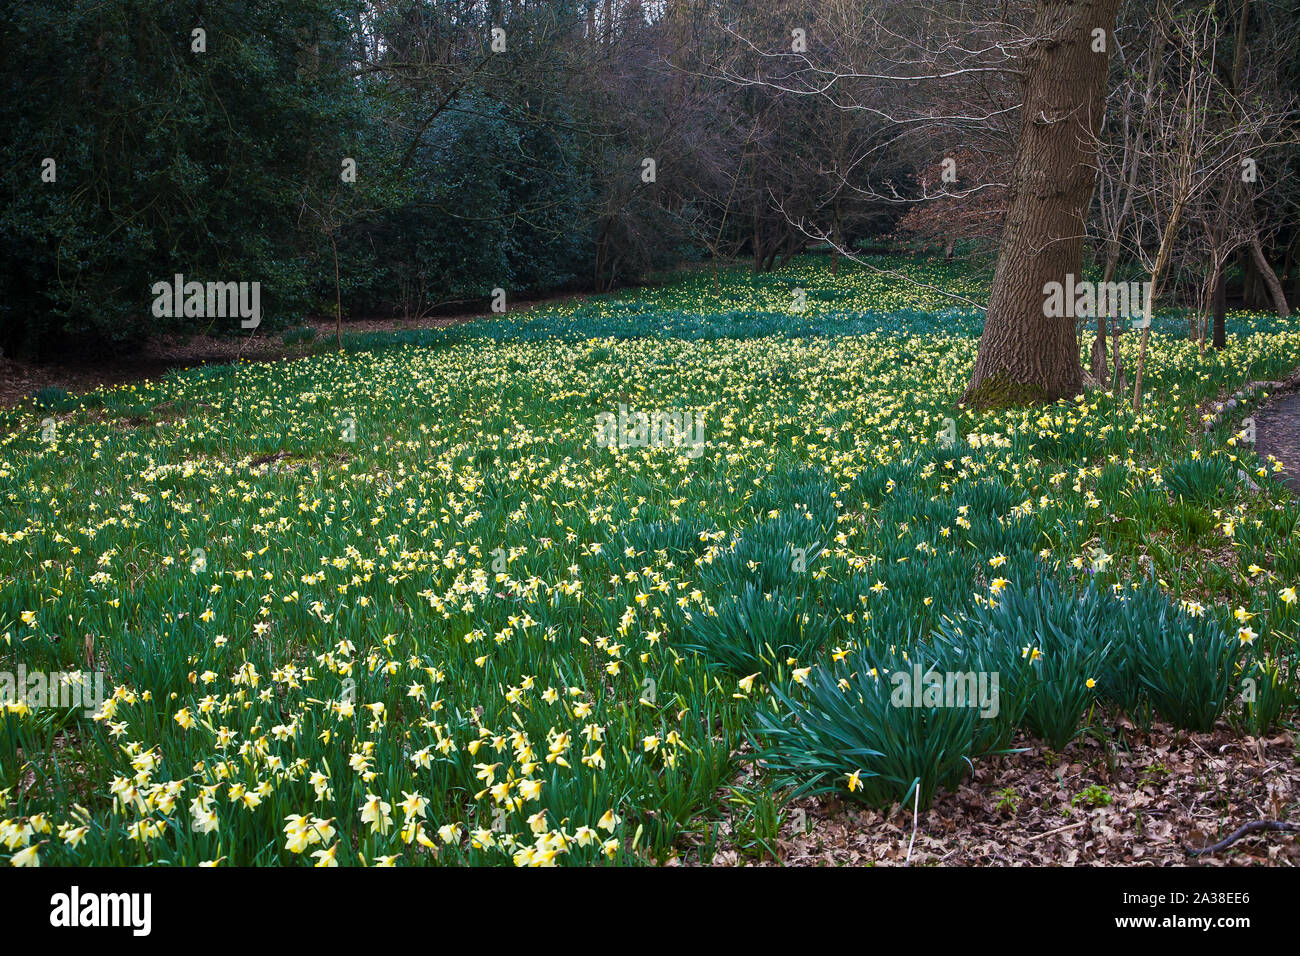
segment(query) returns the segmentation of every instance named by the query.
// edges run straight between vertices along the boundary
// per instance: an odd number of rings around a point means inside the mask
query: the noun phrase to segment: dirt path
[[[1300,493],[1300,393],[1288,393],[1275,398],[1256,412],[1256,451],[1262,459],[1271,454],[1283,463],[1286,482],[1293,492]]]

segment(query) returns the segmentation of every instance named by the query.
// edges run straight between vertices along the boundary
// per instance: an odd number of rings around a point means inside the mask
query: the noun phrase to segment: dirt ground
[[[1283,463],[1287,483],[1293,492],[1300,492],[1300,393],[1292,393],[1277,396],[1259,409],[1255,415],[1256,425],[1256,450],[1262,459],[1271,454]]]
[[[1215,844],[1244,824],[1260,820],[1295,820],[1300,813],[1300,759],[1293,736],[1284,732],[1268,738],[1239,737],[1226,726],[1208,734],[1192,734],[1158,726],[1142,731],[1125,722],[1105,744],[1090,736],[1055,754],[1029,740],[1018,743],[1027,751],[975,763],[975,774],[954,791],[941,791],[928,811],[918,813],[914,824],[911,804],[881,812],[837,799],[803,799],[791,804],[774,848],[785,865],[1035,866],[1300,865],[1300,833],[1254,832],[1213,855],[1191,856],[1186,850]],[[779,865],[771,857],[740,846],[748,841],[733,834],[720,840],[714,865]]]

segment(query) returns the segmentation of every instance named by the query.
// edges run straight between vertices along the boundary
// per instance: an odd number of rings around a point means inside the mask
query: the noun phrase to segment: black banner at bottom
[[[0,872],[0,924],[10,945],[43,938],[168,946],[204,940],[263,944],[325,938],[333,945],[374,942],[376,930],[402,926],[516,933],[568,924],[618,934],[636,926],[639,935],[656,929],[679,934],[687,924],[693,946],[715,933],[720,943],[733,946],[739,934],[815,934],[818,940],[844,933],[859,939],[884,923],[929,932],[989,933],[993,943],[1011,932],[1064,930],[1082,940],[1110,934],[1145,936],[1200,934],[1221,944],[1252,931],[1290,932],[1294,925],[1293,903],[1300,881],[1283,868],[843,869],[559,869],[544,873],[519,870],[340,870],[320,874],[309,870],[35,869]]]

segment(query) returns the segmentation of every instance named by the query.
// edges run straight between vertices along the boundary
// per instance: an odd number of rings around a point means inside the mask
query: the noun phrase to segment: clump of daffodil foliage
[[[698,846],[723,812],[718,797],[747,762],[778,798],[804,787],[877,804],[932,795],[1023,731],[1058,748],[1121,712],[1200,730],[1224,718],[1255,732],[1293,716],[1300,508],[1237,433],[1249,408],[1203,434],[1203,403],[1250,380],[1280,376],[1300,363],[1300,333],[1293,322],[1233,313],[1228,348],[1201,356],[1178,315],[1155,319],[1140,415],[1102,390],[1052,405],[980,413],[956,407],[976,355],[981,313],[934,290],[980,299],[989,277],[948,265],[892,260],[889,267],[921,282],[808,260],[762,278],[739,271],[682,275],[667,284],[439,330],[348,337],[345,350],[288,362],[199,369],[4,413],[0,435],[0,673],[41,672],[66,685],[106,687],[95,708],[31,706],[21,695],[0,706],[0,861],[13,865],[568,864],[656,862]],[[894,702],[892,672],[998,672],[998,712]],[[702,424],[702,444],[597,442],[599,415],[689,412]]]

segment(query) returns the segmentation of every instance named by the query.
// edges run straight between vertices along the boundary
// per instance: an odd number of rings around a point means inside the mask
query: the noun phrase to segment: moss
[[[1049,393],[1042,386],[1012,381],[1005,372],[999,372],[984,379],[979,386],[965,396],[963,403],[977,410],[991,410],[1045,403],[1051,400]]]

